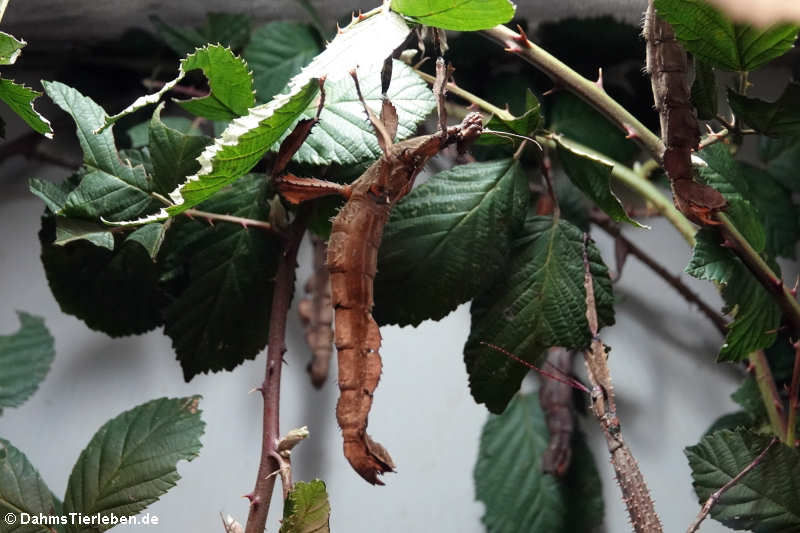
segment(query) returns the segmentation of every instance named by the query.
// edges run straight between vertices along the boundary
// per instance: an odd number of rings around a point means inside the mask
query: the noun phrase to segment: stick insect
[[[297,203],[332,194],[342,195],[347,201],[333,221],[326,260],[330,276],[332,300],[335,312],[334,338],[338,357],[340,398],[337,405],[337,419],[342,430],[345,456],[358,474],[371,484],[383,484],[378,476],[394,470],[395,466],[387,450],[367,434],[366,429],[374,391],[378,384],[382,367],[379,351],[381,338],[378,326],[371,314],[373,303],[373,281],[376,272],[377,256],[384,228],[393,206],[411,190],[416,177],[428,161],[446,147],[455,144],[461,152],[483,131],[482,118],[479,113],[471,113],[457,126],[447,126],[444,106],[445,86],[451,71],[446,67],[443,58],[438,58],[436,65],[436,82],[434,86],[439,117],[439,132],[394,143],[398,120],[396,110],[384,93],[380,116],[376,116],[364,101],[355,72],[351,72],[359,99],[375,132],[383,155],[351,184],[345,186],[314,178],[302,178],[282,171],[318,119],[299,124],[282,146],[277,158],[280,163],[273,172],[278,189],[288,202]]]

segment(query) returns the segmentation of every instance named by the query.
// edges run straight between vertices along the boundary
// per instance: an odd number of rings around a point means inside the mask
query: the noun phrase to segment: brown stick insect
[[[436,64],[436,82],[434,86],[439,116],[439,132],[394,143],[398,120],[396,110],[384,93],[381,112],[379,117],[365,104],[355,72],[351,72],[359,98],[374,129],[383,155],[350,185],[341,185],[314,178],[302,178],[283,171],[290,158],[303,142],[318,119],[301,122],[281,146],[273,174],[279,191],[290,203],[298,203],[327,195],[338,194],[348,199],[333,221],[326,262],[330,274],[332,301],[335,312],[335,341],[338,357],[338,378],[340,397],[337,407],[337,419],[342,430],[345,456],[356,471],[371,484],[383,484],[377,476],[394,470],[395,466],[387,450],[367,434],[366,429],[374,391],[378,384],[382,367],[379,351],[381,338],[378,326],[371,314],[373,303],[373,280],[375,276],[378,252],[384,228],[393,206],[411,190],[416,177],[430,159],[446,147],[455,144],[460,152],[483,131],[482,118],[478,113],[470,113],[459,125],[447,127],[444,105],[445,85],[451,72],[440,57]]]

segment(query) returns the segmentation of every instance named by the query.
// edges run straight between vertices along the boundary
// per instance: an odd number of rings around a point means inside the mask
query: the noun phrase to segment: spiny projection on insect
[[[337,407],[337,419],[342,430],[345,456],[356,471],[371,484],[383,484],[378,476],[394,470],[395,466],[387,450],[367,434],[366,428],[373,395],[381,375],[382,364],[379,352],[381,338],[378,326],[371,314],[373,305],[373,284],[382,234],[393,206],[411,190],[416,177],[430,159],[446,147],[455,144],[461,153],[483,131],[481,115],[474,113],[468,114],[459,125],[447,127],[444,106],[445,85],[451,72],[441,57],[436,62],[436,81],[434,85],[440,123],[439,132],[394,143],[398,122],[396,110],[386,96],[387,83],[383,85],[384,95],[379,117],[365,104],[355,72],[351,72],[360,101],[375,132],[383,155],[350,185],[342,185],[314,178],[303,178],[283,172],[291,157],[308,135],[319,117],[301,122],[281,145],[273,172],[278,189],[288,202],[299,203],[334,193],[348,199],[333,221],[326,262],[330,275],[332,303],[335,311],[334,339],[337,350],[340,397]]]

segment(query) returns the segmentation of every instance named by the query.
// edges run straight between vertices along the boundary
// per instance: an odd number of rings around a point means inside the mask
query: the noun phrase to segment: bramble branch
[[[773,438],[764,450],[748,465],[737,475],[710,496],[703,506],[695,519],[687,530],[687,533],[695,533],[704,519],[705,519],[713,507],[725,492],[738,483],[742,478],[759,464],[767,453],[777,441],[777,438]]]
[[[250,501],[250,508],[244,533],[263,533],[275,483],[276,472],[280,472],[284,462],[279,453],[278,446],[280,435],[279,421],[280,391],[280,384],[283,356],[286,350],[285,339],[287,316],[293,294],[297,252],[304,233],[309,215],[309,208],[304,206],[300,208],[295,219],[289,227],[282,254],[279,261],[274,283],[275,285],[271,307],[265,377],[260,390],[264,403],[262,444],[261,457],[255,487],[252,493],[246,496]]]

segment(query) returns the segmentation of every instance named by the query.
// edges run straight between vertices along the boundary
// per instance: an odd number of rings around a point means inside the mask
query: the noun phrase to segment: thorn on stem
[[[599,69],[598,67],[598,77],[595,83],[596,86],[601,90],[605,92],[603,81],[603,70],[601,66]]]
[[[257,499],[253,492],[251,492],[241,496],[248,499],[250,503],[251,506],[256,504],[257,503]]]
[[[628,139],[634,139],[639,137],[639,136],[635,129],[632,128],[629,124],[625,123],[624,122],[623,127],[626,133],[625,138]]]
[[[512,37],[513,40],[518,42],[523,48],[531,48],[531,44],[522,26],[518,24],[517,28],[519,35]]]

